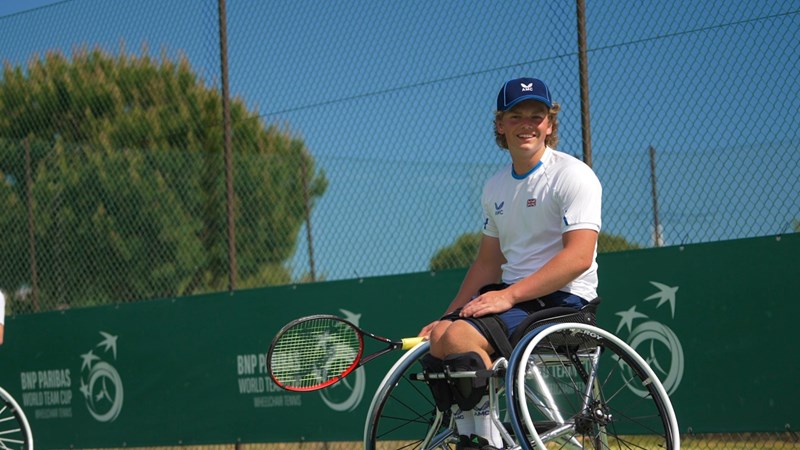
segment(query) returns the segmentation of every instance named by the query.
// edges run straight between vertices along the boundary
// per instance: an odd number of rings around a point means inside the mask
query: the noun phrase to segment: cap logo
[[[535,78],[519,78],[510,80],[503,84],[497,97],[497,111],[507,111],[519,103],[526,100],[531,100],[544,103],[550,109],[553,105],[548,87],[543,81]]]

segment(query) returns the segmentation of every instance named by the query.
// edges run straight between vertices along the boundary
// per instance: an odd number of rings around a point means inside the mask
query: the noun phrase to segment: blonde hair
[[[558,114],[560,111],[560,104],[556,102],[553,102],[553,106],[548,110],[548,119],[552,125],[552,133],[545,138],[545,144],[552,149],[556,149],[559,141],[558,132]],[[497,132],[497,122],[503,118],[504,111],[496,111],[493,125],[496,143],[500,148],[509,149],[505,135]]]

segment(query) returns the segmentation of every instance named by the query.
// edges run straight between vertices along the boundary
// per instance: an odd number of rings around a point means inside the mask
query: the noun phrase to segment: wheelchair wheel
[[[24,413],[11,395],[0,387],[0,449],[19,450],[33,450],[33,440],[29,424]]]
[[[677,421],[668,395],[650,366],[626,343],[612,334],[595,326],[576,323],[565,323],[542,326],[528,333],[516,347],[510,359],[505,385],[514,387],[509,409],[515,434],[527,438],[519,440],[525,450],[552,448],[595,449],[620,448],[651,448],[680,449],[680,441]]]
[[[364,450],[421,449],[454,449],[457,438],[449,412],[445,414],[437,413],[430,390],[424,381],[416,381],[409,378],[414,374],[422,374],[422,368],[419,361],[428,351],[430,343],[426,341],[405,353],[389,371],[379,386],[368,411],[364,435]]]

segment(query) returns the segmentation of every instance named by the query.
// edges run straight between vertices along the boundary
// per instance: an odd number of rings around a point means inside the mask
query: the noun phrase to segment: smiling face
[[[495,124],[497,133],[503,136],[514,161],[528,159],[537,162],[546,145],[546,139],[553,131],[553,125],[550,119],[550,112],[545,104],[532,100],[527,100],[517,105],[508,111],[498,115]]]

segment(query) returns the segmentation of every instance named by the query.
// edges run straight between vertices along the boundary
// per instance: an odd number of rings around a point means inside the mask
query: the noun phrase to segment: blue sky
[[[228,1],[231,89],[268,123],[286,124],[304,139],[331,184],[312,215],[317,268],[331,279],[424,270],[433,253],[463,233],[477,231],[481,219],[478,198],[483,180],[507,160],[494,145],[490,130],[492,102],[503,79],[530,74],[547,80],[563,109],[561,150],[577,155],[581,151],[573,2],[550,2],[532,9],[529,2],[434,2],[410,0],[390,9],[385,2],[330,2],[324,14],[308,14],[321,4],[312,0]],[[649,246],[651,209],[647,147],[657,148],[661,218],[668,245],[780,233],[800,214],[800,158],[798,148],[800,86],[800,48],[788,44],[800,40],[800,0],[760,2],[740,0],[661,0],[588,3],[588,18],[594,167],[604,184],[604,230]],[[41,22],[60,24],[31,34],[16,16],[0,27],[0,58],[21,63],[33,53],[57,45],[67,52],[87,42],[116,52],[123,38],[129,51],[137,52],[145,40],[154,55],[162,48],[187,54],[194,68],[213,85],[219,65],[213,15],[216,3],[180,0],[114,3],[78,0],[35,13]],[[0,1],[0,16],[61,1]],[[301,273],[307,265],[303,230],[293,264]],[[547,24],[544,34],[530,23]],[[164,9],[154,17],[153,4]]]
[[[3,16],[29,10],[59,2],[64,0],[0,0],[0,16]]]

